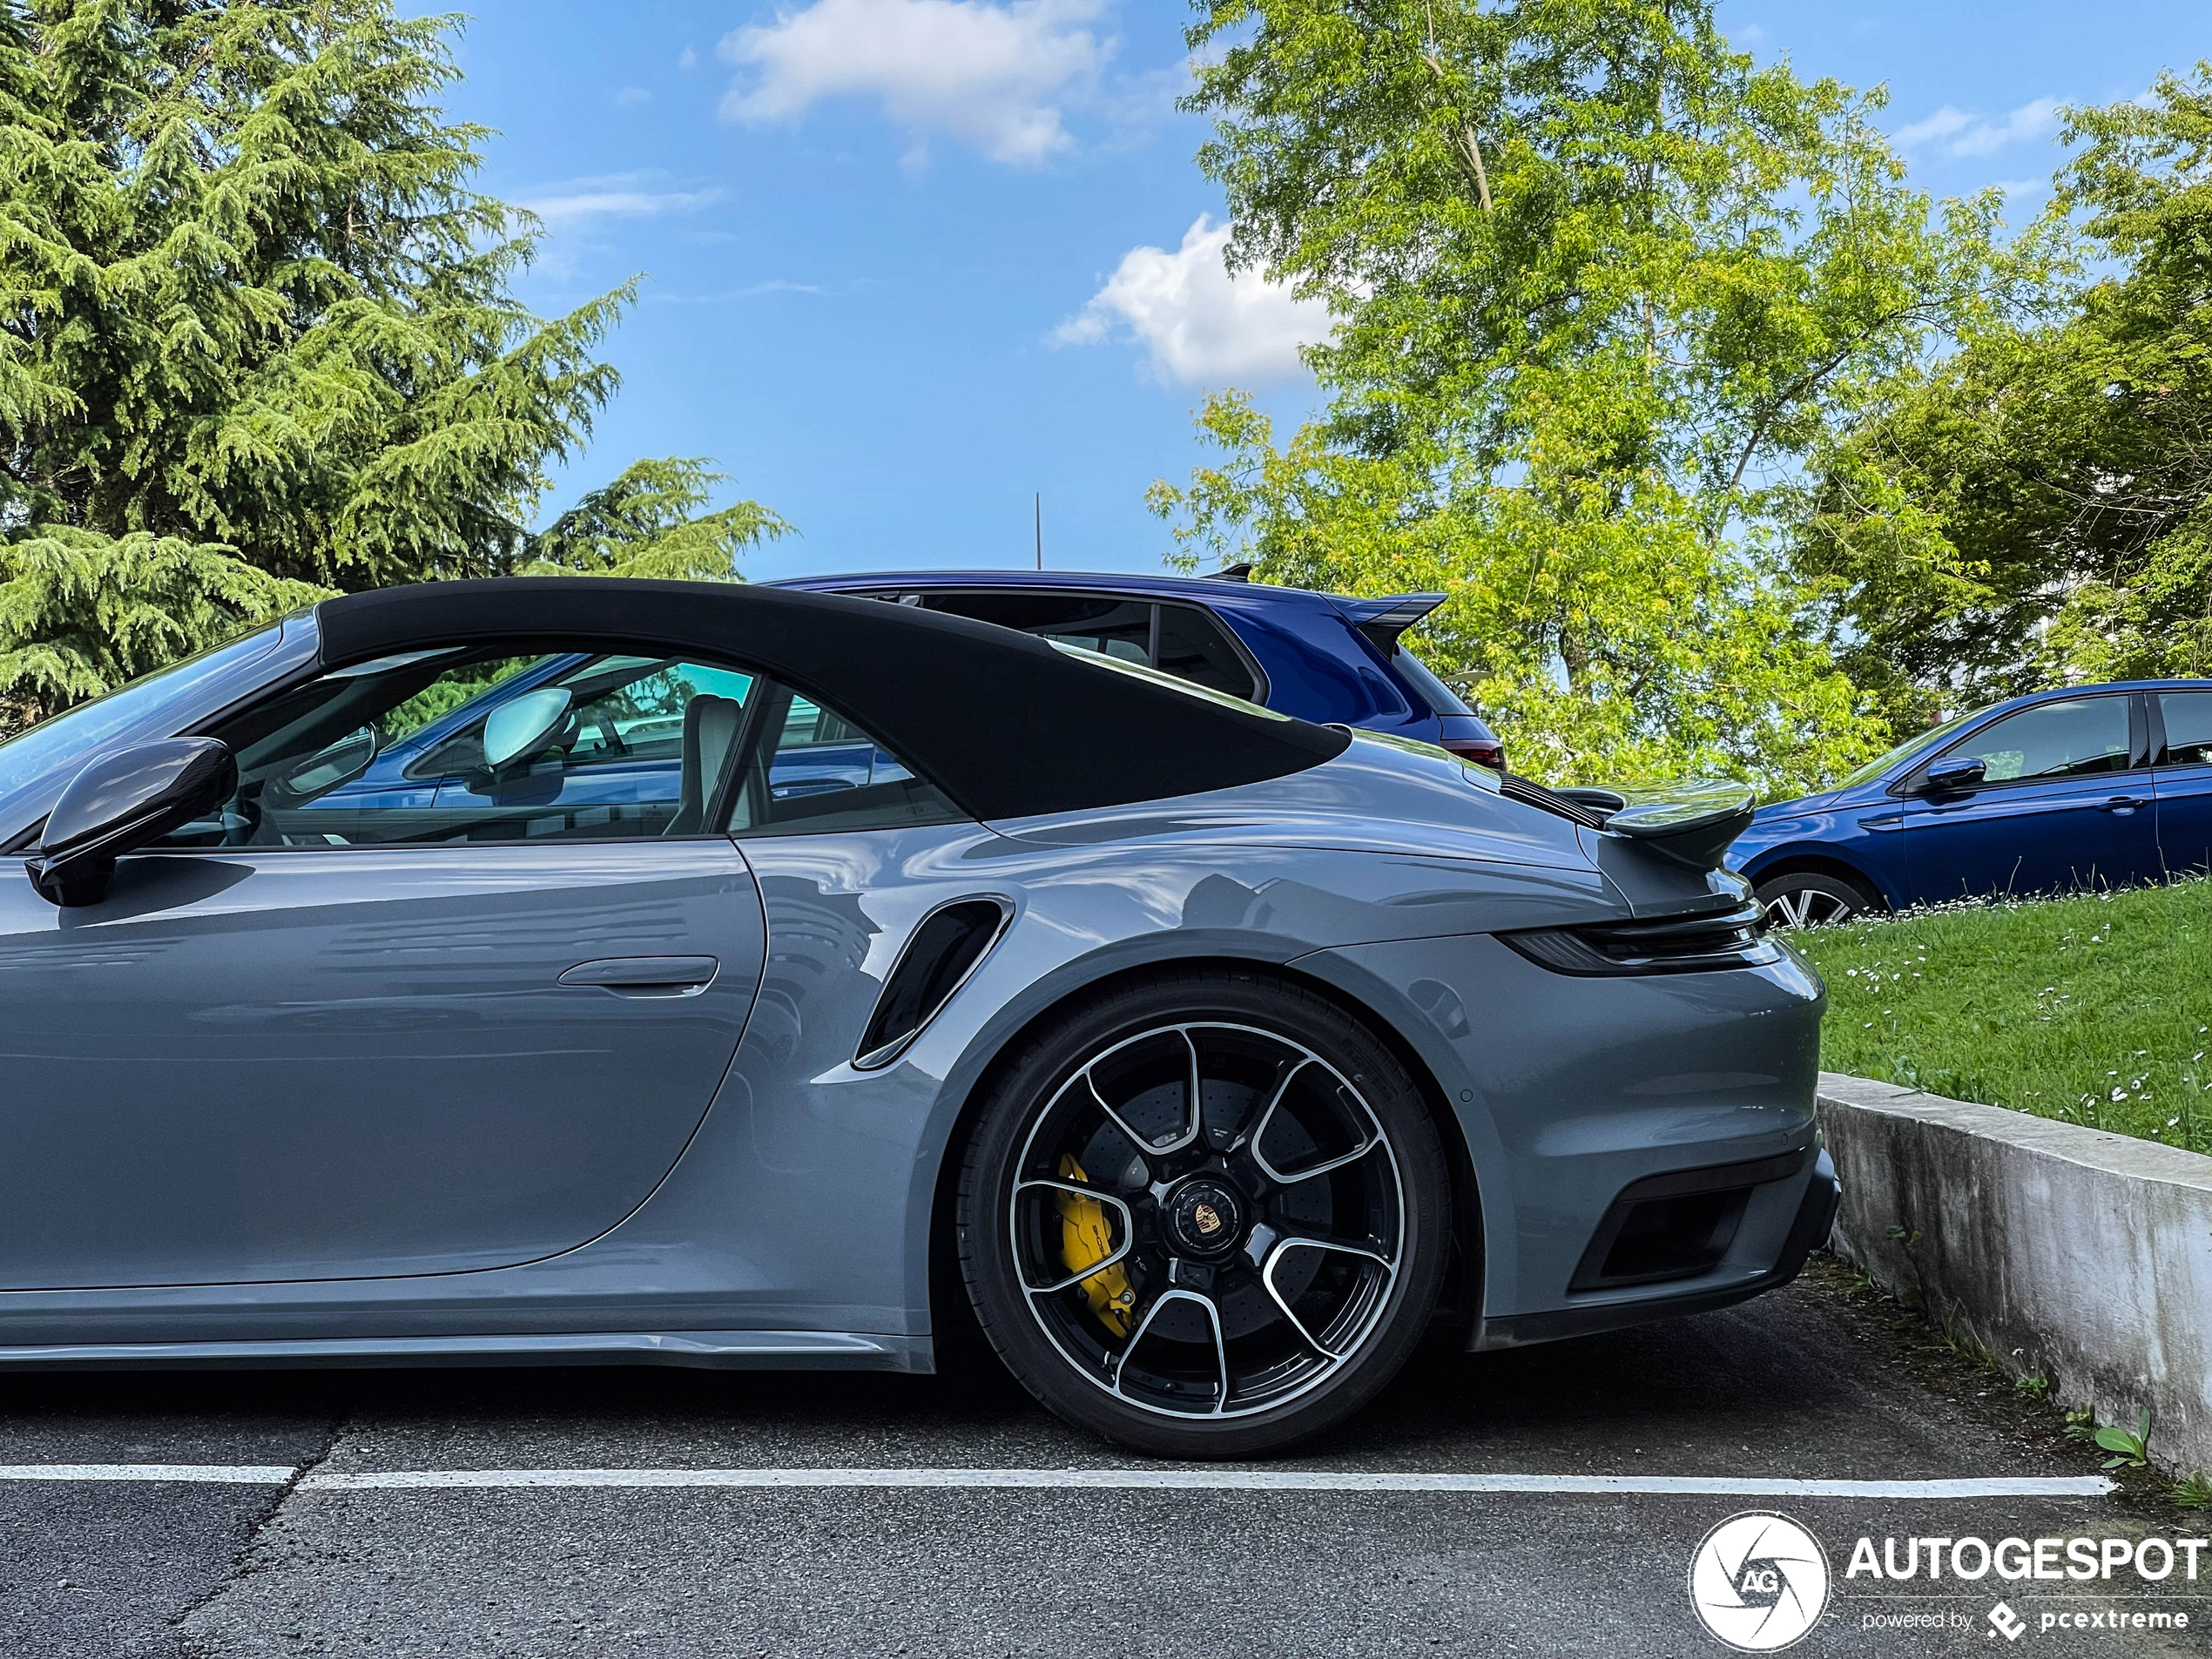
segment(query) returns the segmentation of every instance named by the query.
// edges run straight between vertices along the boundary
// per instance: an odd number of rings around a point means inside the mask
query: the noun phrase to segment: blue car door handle
[[[2112,797],[2102,803],[2102,810],[2118,813],[2126,813],[2150,805],[2148,800],[2139,798],[2123,795]]]
[[[559,982],[565,986],[594,987],[627,996],[673,996],[695,995],[707,988],[718,970],[718,959],[710,956],[665,956],[600,959],[575,965],[560,974]]]

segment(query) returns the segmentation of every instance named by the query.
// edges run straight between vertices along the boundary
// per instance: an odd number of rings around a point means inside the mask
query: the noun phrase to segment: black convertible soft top
[[[879,600],[750,585],[583,577],[529,577],[425,583],[329,599],[315,608],[324,666],[339,667],[404,650],[509,639],[697,652],[760,671],[851,719],[974,816],[986,819],[1098,808],[1207,792],[1287,775],[1339,755],[1351,739],[1338,730],[1244,710],[1076,658],[1026,634]]]

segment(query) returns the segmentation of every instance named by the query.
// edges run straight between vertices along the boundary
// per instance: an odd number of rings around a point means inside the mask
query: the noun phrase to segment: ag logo
[[[1210,1235],[1218,1231],[1222,1224],[1218,1213],[1213,1206],[1202,1202],[1196,1206],[1192,1215],[1195,1224],[1202,1234]]]
[[[1748,1652],[1772,1652],[1795,1643],[1817,1622],[1829,1598],[1829,1571],[1824,1551],[1810,1533],[1789,1518],[1772,1513],[1753,1512],[1731,1517],[1710,1531],[1693,1556],[1688,1585],[1693,1607],[1710,1633],[1729,1646]]]

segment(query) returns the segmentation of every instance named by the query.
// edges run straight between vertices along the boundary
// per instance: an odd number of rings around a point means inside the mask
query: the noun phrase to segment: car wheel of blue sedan
[[[962,1264],[980,1318],[1001,1358],[1035,1395],[1062,1416],[1121,1443],[1172,1457],[1248,1456],[1308,1436],[1352,1413],[1388,1382],[1423,1335],[1444,1278],[1451,1200],[1440,1143],[1419,1090],[1383,1044],[1336,1005],[1292,985],[1229,970],[1163,974],[1125,988],[1062,1021],[1017,1059],[987,1103],[968,1155],[959,1211]]]
[[[1811,872],[1787,873],[1759,884],[1755,891],[1770,926],[1780,928],[1801,928],[1841,923],[1883,908],[1878,899],[1855,884],[1838,877]]]

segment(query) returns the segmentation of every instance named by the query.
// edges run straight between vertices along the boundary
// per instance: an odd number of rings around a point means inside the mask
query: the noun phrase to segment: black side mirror
[[[84,766],[64,789],[48,816],[38,853],[26,860],[26,871],[35,889],[51,902],[64,907],[98,903],[105,894],[118,856],[156,840],[217,806],[238,789],[238,765],[228,746],[212,738],[179,738],[143,743],[101,755]]]
[[[1962,792],[1979,787],[1986,779],[1986,764],[1982,759],[1966,755],[1952,755],[1940,758],[1930,764],[1924,775],[1924,792],[1932,794]]]

